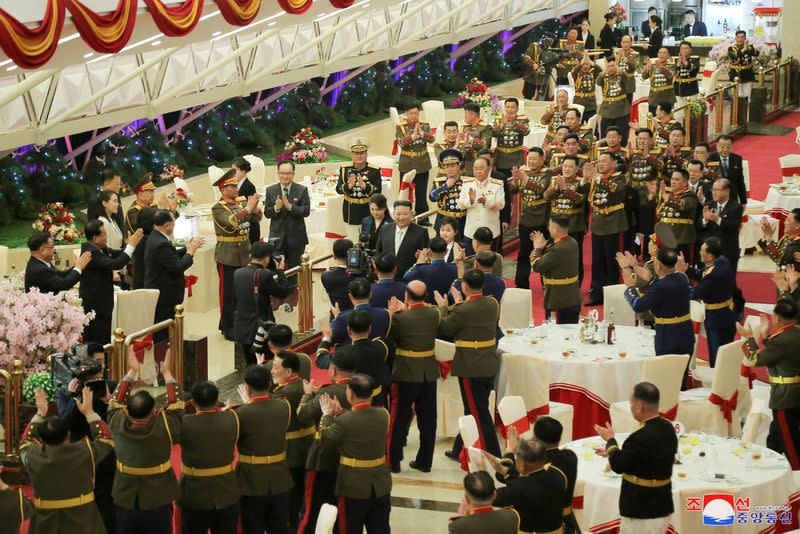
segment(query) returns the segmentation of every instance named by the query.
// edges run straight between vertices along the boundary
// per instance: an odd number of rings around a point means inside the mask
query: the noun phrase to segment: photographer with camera
[[[253,343],[257,335],[263,336],[275,322],[271,301],[271,297],[284,298],[290,293],[289,284],[283,272],[283,257],[276,261],[272,256],[274,251],[270,242],[257,242],[252,245],[250,263],[234,272],[234,296],[235,312],[234,335],[235,342],[241,346],[244,357],[245,366],[256,364],[256,358],[252,349]]]
[[[332,250],[334,265],[321,274],[321,282],[328,296],[331,306],[338,306],[341,311],[352,309],[352,304],[349,298],[347,287],[349,281],[349,277],[347,273],[347,259],[348,251],[354,247],[353,242],[349,239],[337,239],[333,244]],[[335,317],[331,313],[330,317],[331,321]]]
[[[85,393],[88,388],[92,393],[90,400],[92,410],[103,422],[107,421],[108,408],[111,397],[110,392],[116,388],[117,382],[105,380],[105,355],[102,344],[93,343],[86,346],[86,356],[82,359],[73,354],[54,355],[53,379],[60,386],[56,393],[56,401],[58,416],[65,421],[71,442],[76,444],[85,438],[93,439],[89,421],[81,407],[86,401]],[[94,493],[96,503],[107,532],[115,532],[115,519],[114,506],[111,494],[114,481],[116,457],[112,451],[105,459],[99,462],[96,469]],[[71,378],[67,381],[67,372]]]
[[[347,251],[346,260],[346,266],[347,274],[350,279],[359,278],[365,278],[372,282],[376,281],[377,279],[373,271],[373,261],[375,254],[375,250],[368,248],[370,237],[368,233],[360,233],[359,240],[353,247]]]

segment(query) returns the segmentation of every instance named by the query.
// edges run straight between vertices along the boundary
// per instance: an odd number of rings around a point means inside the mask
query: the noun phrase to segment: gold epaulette
[[[243,196],[237,196],[235,200],[237,201],[235,202],[240,202],[248,200],[247,199],[247,197]]]
[[[489,178],[489,181],[496,184],[501,185],[504,183],[503,180],[498,179],[494,178]]]
[[[400,126],[407,126],[407,122],[408,121],[404,120],[402,121],[397,125]]]
[[[579,159],[589,159],[589,156],[585,154],[578,154],[575,156]]]
[[[661,155],[661,150],[659,149],[652,149],[649,153],[649,154],[654,155]]]
[[[348,163],[343,163],[341,166],[341,168],[346,168],[354,166],[352,162],[346,162]]]
[[[474,177],[463,176],[462,178],[462,182],[471,182],[475,180]]]
[[[699,60],[700,59],[699,55],[694,55],[689,57],[691,58],[689,59],[695,59]]]
[[[368,164],[367,167],[373,169],[378,170],[382,169],[381,168],[373,164]]]
[[[581,125],[580,130],[592,130],[592,128],[590,126],[586,125]]]
[[[488,123],[481,119],[477,125],[480,126],[488,126]]]
[[[621,176],[623,173],[620,171],[616,171],[611,175],[612,177]]]

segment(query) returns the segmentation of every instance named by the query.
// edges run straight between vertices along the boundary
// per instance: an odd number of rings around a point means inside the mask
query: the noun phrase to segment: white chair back
[[[754,443],[758,440],[759,436],[768,426],[770,422],[770,418],[764,413],[760,411],[756,412],[751,410],[746,419],[743,429],[742,441]],[[754,403],[759,401],[755,400]]]
[[[779,161],[782,169],[783,181],[792,180],[800,175],[800,154],[790,154],[779,157]]]
[[[243,157],[251,164],[251,170],[248,174],[248,177],[255,187],[259,191],[266,186],[266,171],[264,161],[259,157],[249,154]]]
[[[338,508],[327,503],[323,503],[318,515],[317,521],[315,529],[315,534],[332,534],[335,526],[338,514]]]
[[[347,226],[342,217],[342,211],[343,197],[339,196],[326,198],[325,227],[326,236],[334,237],[335,236],[347,236]]]
[[[440,100],[429,100],[422,103],[423,112],[425,113],[425,119],[430,125],[435,134],[441,134],[443,124],[445,121],[445,111],[444,102]],[[441,137],[441,135],[437,135],[437,137]]]
[[[705,94],[709,94],[715,90],[717,86],[721,72],[722,71],[718,68],[713,71],[712,75],[708,78],[703,78],[701,85],[701,92]]]
[[[523,421],[522,425],[527,427],[526,431],[520,433],[520,437],[524,439],[530,439],[532,436],[531,426],[527,418],[527,411],[523,400],[521,396],[504,396],[497,405],[497,410],[504,426],[509,426],[519,421]]]
[[[624,296],[626,288],[625,284],[616,284],[614,285],[604,286],[603,290],[604,306],[604,314],[608,313],[606,319],[610,318],[612,310],[615,325],[632,326],[636,326],[636,315]]]
[[[549,405],[549,390],[550,380],[548,359],[542,356],[525,356],[517,354],[505,353],[503,359],[506,370],[507,383],[506,390],[506,395],[516,395],[522,397],[524,403],[529,411]],[[530,373],[530,369],[536,369],[536,373]],[[531,358],[536,361],[531,364]]]
[[[395,159],[387,156],[374,155],[368,156],[367,161],[370,164],[380,168],[382,178],[392,178],[394,171],[397,166]]]
[[[8,261],[9,248],[6,246],[0,246],[0,275],[4,275],[9,272]]]
[[[749,161],[747,160],[743,160],[743,168],[742,168],[746,191],[749,192],[750,190],[750,182]]]
[[[116,305],[117,318],[116,325],[126,333],[130,333],[142,330],[154,324],[154,320],[155,308],[158,300],[159,290],[153,289],[139,289],[130,291],[121,291],[116,293],[117,300]]]
[[[569,106],[579,110],[582,117],[586,107],[580,104],[573,103]]]
[[[500,328],[504,330],[511,328],[519,329],[528,327],[531,323],[532,317],[532,293],[530,289],[508,288],[504,293],[501,301],[499,322]]]
[[[480,436],[475,418],[471,415],[460,416],[458,421],[459,431],[463,441],[463,446],[466,448],[479,448],[479,444]],[[470,472],[475,471],[474,462],[470,461]]]
[[[221,178],[225,171],[225,169],[222,169],[216,166],[208,166],[208,176],[210,184],[211,184],[215,202],[221,198],[221,193],[218,187],[214,186],[214,183]]]
[[[390,107],[389,110],[390,119],[391,119],[394,126],[396,127],[400,122],[400,115],[397,108],[395,107]]]
[[[587,124],[593,133],[594,133],[597,128],[597,126],[599,115],[593,115],[587,122]]]
[[[647,121],[649,110],[648,102],[646,101],[638,104],[638,112],[639,126],[643,128],[647,127]]]
[[[402,178],[402,183],[411,184],[413,181],[416,174],[416,170],[412,169],[404,174]],[[402,189],[398,192],[398,200],[410,200],[413,202],[414,199],[409,199],[410,192],[410,188],[406,187],[408,188]]]
[[[455,352],[455,347],[454,343],[445,341],[444,340],[436,339],[435,342],[435,356],[437,361],[453,361]]]
[[[659,412],[666,413],[678,405],[682,381],[685,368],[689,359],[689,355],[663,355],[653,358],[648,358],[643,363],[642,380],[653,383],[658,389],[660,393]]]
[[[730,399],[738,389],[740,372],[742,357],[742,350],[743,340],[738,340],[731,343],[721,346],[718,351],[711,388],[711,392],[726,400]]]

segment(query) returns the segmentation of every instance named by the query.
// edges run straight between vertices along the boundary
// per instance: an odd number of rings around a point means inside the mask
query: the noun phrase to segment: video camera
[[[375,250],[368,248],[369,234],[365,233],[360,233],[359,240],[352,248],[347,251],[346,260],[347,275],[354,278],[363,277],[373,282],[376,278],[373,272],[371,259],[375,256]]]
[[[96,379],[90,379],[101,372],[103,368],[102,362],[93,359],[88,353],[88,346],[84,344],[73,345],[70,352],[55,353],[51,355],[51,382],[57,387],[67,388],[72,379],[77,379],[79,383],[79,388],[88,387],[98,396],[106,396],[106,382],[104,378]]]
[[[543,87],[543,99],[546,100],[549,98],[549,83],[547,83],[553,70],[560,63],[569,57],[571,53],[567,50],[564,50],[559,47],[559,40],[557,36],[549,34],[542,37],[539,43],[541,48],[540,63],[540,67],[544,82]]]

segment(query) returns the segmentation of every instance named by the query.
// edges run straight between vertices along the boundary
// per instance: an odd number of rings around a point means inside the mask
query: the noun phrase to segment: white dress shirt
[[[500,212],[505,205],[505,200],[502,180],[488,178],[482,182],[475,180],[467,180],[463,182],[457,204],[458,208],[466,210],[466,216],[464,236],[469,240],[477,229],[484,226],[489,228],[495,237],[500,236]],[[476,191],[474,204],[470,203],[469,191]],[[478,201],[481,196],[486,198],[485,204],[481,205]]]
[[[402,229],[398,226],[396,226],[395,235],[395,250],[394,252],[396,256],[398,255],[400,246],[401,246],[402,242],[407,231],[408,227],[402,228]]]

